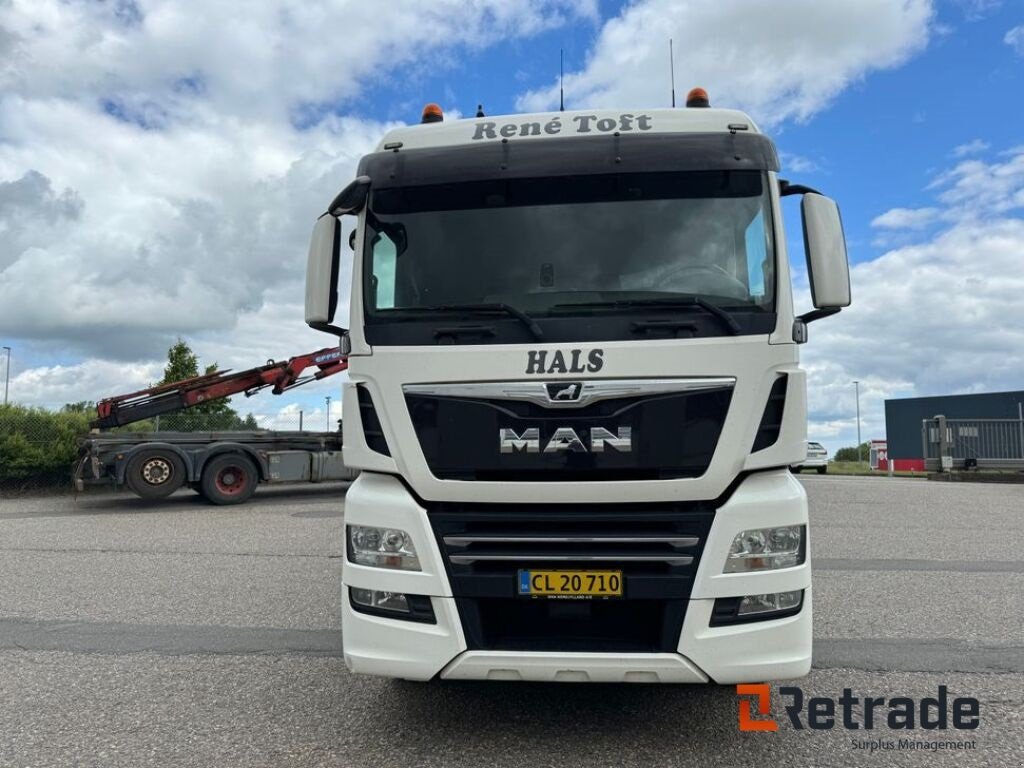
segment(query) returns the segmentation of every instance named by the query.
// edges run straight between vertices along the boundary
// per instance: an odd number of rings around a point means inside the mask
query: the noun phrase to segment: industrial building
[[[918,471],[980,467],[1024,468],[1024,390],[1002,392],[936,396],[885,400],[887,458],[894,462],[894,469]],[[945,468],[942,459],[943,455],[947,458]]]

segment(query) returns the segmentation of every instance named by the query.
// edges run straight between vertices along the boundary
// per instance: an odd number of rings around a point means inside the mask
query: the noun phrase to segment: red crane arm
[[[235,373],[225,370],[103,399],[97,405],[97,418],[90,423],[95,429],[119,426],[158,415],[192,407],[202,403],[244,393],[248,396],[269,386],[276,395],[303,384],[339,373],[348,367],[347,358],[338,346],[320,350],[291,358],[285,362],[269,362],[263,366]],[[318,370],[304,377],[303,372],[314,367]]]

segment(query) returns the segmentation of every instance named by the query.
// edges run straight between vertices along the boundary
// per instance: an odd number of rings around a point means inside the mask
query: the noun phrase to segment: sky
[[[206,362],[237,370],[332,344],[303,323],[304,261],[313,222],[387,128],[417,121],[424,102],[437,101],[449,116],[521,112],[558,108],[558,50],[564,50],[566,108],[669,106],[668,39],[673,39],[678,96],[697,84],[709,90],[713,105],[746,109],[779,146],[785,178],[817,188],[839,201],[849,246],[854,304],[839,315],[814,323],[801,355],[808,372],[809,436],[833,450],[857,441],[855,381],[859,381],[863,439],[884,437],[885,398],[1024,388],[1024,0],[634,0],[454,0],[369,2],[268,0],[244,6],[190,0],[0,0],[0,346],[12,346],[10,399],[50,408],[143,387],[159,379],[168,346],[182,336]],[[232,403],[270,426],[294,426],[299,409],[311,425],[340,415],[335,378],[278,398],[265,394]],[[786,213],[798,308],[810,308],[796,199],[790,198]]]

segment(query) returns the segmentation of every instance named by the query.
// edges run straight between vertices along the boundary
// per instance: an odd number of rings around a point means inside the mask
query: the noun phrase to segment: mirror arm
[[[800,184],[793,184],[786,180],[779,179],[779,193],[781,197],[798,194],[805,194],[809,193],[816,194],[823,194],[816,189]]]
[[[316,322],[309,322],[308,326],[315,330],[336,335],[340,337],[344,337],[347,336],[348,331],[345,329],[326,322],[314,321]]]
[[[821,318],[839,313],[841,309],[837,307],[828,307],[830,308],[816,309],[798,316],[794,319],[792,334],[792,338],[795,343],[800,344],[806,343],[808,339],[807,324]]]
[[[368,176],[363,175],[358,177],[341,191],[334,199],[328,208],[328,212],[335,217],[339,217],[343,215],[358,213],[365,205],[371,182]]]
[[[829,316],[839,313],[842,309],[838,307],[829,307],[825,308],[815,309],[806,313],[799,315],[797,319],[805,324]]]

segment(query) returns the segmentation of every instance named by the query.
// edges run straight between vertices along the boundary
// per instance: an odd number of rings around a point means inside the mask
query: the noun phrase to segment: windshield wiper
[[[564,310],[576,308],[629,307],[649,307],[659,309],[689,309],[698,308],[713,316],[734,335],[740,334],[742,328],[731,314],[715,304],[699,296],[678,296],[641,299],[625,299],[589,302],[556,304],[549,308],[553,310]]]
[[[519,309],[506,303],[496,302],[492,303],[466,304],[451,304],[431,306],[400,308],[396,310],[386,310],[393,311],[427,314],[437,312],[490,313],[495,312],[504,313],[517,319],[525,325],[536,340],[541,341],[544,336],[543,331],[531,316]]]

